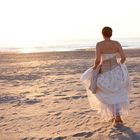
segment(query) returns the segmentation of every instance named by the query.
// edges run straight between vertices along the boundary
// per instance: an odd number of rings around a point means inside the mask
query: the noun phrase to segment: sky
[[[139,0],[0,0],[0,45],[19,46],[38,46],[56,44],[67,40],[88,39],[97,38],[101,38],[101,29],[105,26],[111,26],[113,29],[113,38],[129,37],[131,38],[136,37],[140,37],[140,4]]]

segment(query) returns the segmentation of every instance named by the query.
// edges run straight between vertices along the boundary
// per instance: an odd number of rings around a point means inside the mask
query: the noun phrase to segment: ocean
[[[16,47],[18,46],[15,47],[15,46],[10,47],[5,45],[0,45],[0,52],[13,52],[22,53],[39,52],[43,52],[60,51],[73,51],[86,49],[91,48],[95,48],[97,42],[101,40],[99,39],[79,39],[77,40],[73,40],[57,42],[53,42],[55,43],[50,45],[31,46],[27,45],[29,46]],[[113,39],[111,40],[115,40],[119,41],[124,49],[136,48],[140,48],[140,38],[119,38],[117,39]]]

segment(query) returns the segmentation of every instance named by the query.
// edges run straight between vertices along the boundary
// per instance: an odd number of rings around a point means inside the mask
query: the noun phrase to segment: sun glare
[[[140,24],[140,20],[138,19],[140,11],[139,4],[139,0],[128,1],[124,0],[125,1],[119,0],[115,1],[109,0],[103,1],[105,0],[40,0],[42,1],[36,0],[26,0],[22,1],[16,0],[4,0],[0,2],[0,20],[1,18],[0,27],[0,46],[6,44],[12,46],[28,46],[32,44],[35,46],[39,46],[47,44],[55,44],[56,40],[67,40],[71,39],[92,38],[97,38],[101,36],[100,32],[102,27],[106,25],[111,26],[114,30],[114,36],[121,37],[140,37],[140,30],[139,26]],[[21,48],[22,52],[29,53],[27,52],[35,51],[34,48]]]
[[[22,47],[20,50],[21,53],[27,53],[36,52],[37,50],[36,49],[32,47],[33,48]]]

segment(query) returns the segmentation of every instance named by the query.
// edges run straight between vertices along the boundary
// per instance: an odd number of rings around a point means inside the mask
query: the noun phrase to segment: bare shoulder
[[[96,48],[101,48],[99,47],[103,46],[104,42],[103,44],[103,41],[100,41],[96,43]]]
[[[102,40],[104,41],[97,42],[96,46],[96,50],[97,49],[101,50],[101,52],[110,52],[111,51],[116,52],[120,49],[122,48],[120,43],[118,42],[120,41],[112,40],[108,41]]]
[[[111,43],[115,45],[120,45],[119,41],[114,40],[110,40],[110,44]],[[97,42],[97,45],[102,45],[106,42],[104,40],[102,41]]]
[[[101,41],[97,42],[98,47],[99,46],[102,45],[104,41]]]
[[[120,42],[115,40],[111,40],[114,45],[121,46]]]

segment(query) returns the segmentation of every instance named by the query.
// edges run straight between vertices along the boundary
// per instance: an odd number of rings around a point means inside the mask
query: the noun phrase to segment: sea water
[[[47,42],[45,45],[39,45],[29,46],[31,45],[25,46],[21,46],[23,47],[19,46],[20,47],[11,46],[0,45],[0,52],[21,52],[25,53],[34,52],[43,52],[60,51],[73,51],[86,49],[91,48],[95,48],[97,42],[101,40],[99,39],[80,39],[76,40],[70,40],[58,42],[55,42],[50,45],[50,43],[48,46]],[[140,48],[140,38],[119,38],[117,39],[113,39],[111,40],[115,40],[119,41],[124,49],[136,48]]]

